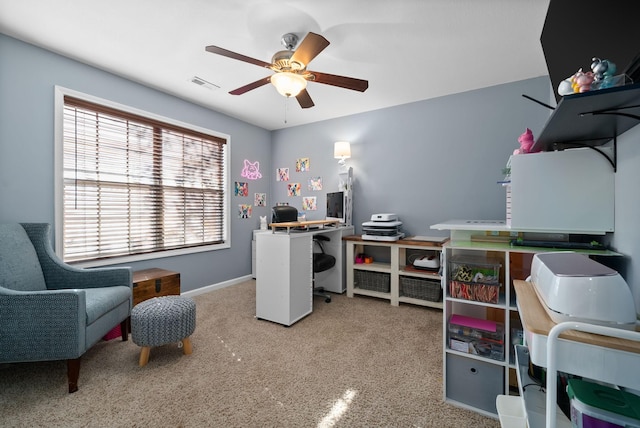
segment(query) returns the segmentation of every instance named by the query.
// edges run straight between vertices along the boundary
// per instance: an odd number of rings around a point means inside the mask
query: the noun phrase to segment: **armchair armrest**
[[[84,269],[71,266],[63,262],[53,251],[50,238],[50,225],[42,223],[21,223],[31,240],[37,253],[48,289],[90,288],[98,287],[123,286],[133,287],[131,269],[127,267],[111,267]]]
[[[5,362],[30,361],[45,361],[78,358],[85,350],[86,310],[86,299],[84,290],[28,291],[17,291],[0,287],[0,361]]]

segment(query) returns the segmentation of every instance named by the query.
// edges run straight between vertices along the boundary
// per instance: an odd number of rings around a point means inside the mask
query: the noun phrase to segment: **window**
[[[62,120],[62,225],[62,235],[57,247],[66,262],[96,261],[134,255],[167,256],[173,250],[186,250],[199,251],[228,246],[227,181],[227,162],[228,138],[141,114],[115,108],[64,94]],[[56,236],[61,236],[58,228]]]

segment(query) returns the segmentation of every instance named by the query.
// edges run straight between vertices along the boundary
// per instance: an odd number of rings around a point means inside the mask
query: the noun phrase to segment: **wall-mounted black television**
[[[343,190],[338,192],[333,192],[327,193],[326,200],[326,220],[338,220],[342,223],[346,223],[345,213],[344,194]]]

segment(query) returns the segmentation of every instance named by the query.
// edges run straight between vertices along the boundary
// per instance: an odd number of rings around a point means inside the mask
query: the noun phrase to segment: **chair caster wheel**
[[[331,297],[327,297],[325,300],[326,303],[330,303],[331,301]]]

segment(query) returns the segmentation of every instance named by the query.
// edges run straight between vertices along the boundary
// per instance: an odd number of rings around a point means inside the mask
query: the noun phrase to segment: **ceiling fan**
[[[256,59],[215,46],[207,46],[206,51],[270,69],[274,71],[273,75],[258,80],[229,92],[233,95],[240,95],[269,83],[273,84],[281,95],[288,97],[295,97],[302,108],[309,108],[315,106],[306,88],[307,82],[315,82],[363,92],[368,88],[368,81],[354,78],[323,73],[307,70],[308,64],[323,50],[330,44],[323,36],[309,32],[295,51],[293,49],[298,41],[298,37],[292,33],[285,34],[280,42],[287,48],[274,54],[270,63]]]

